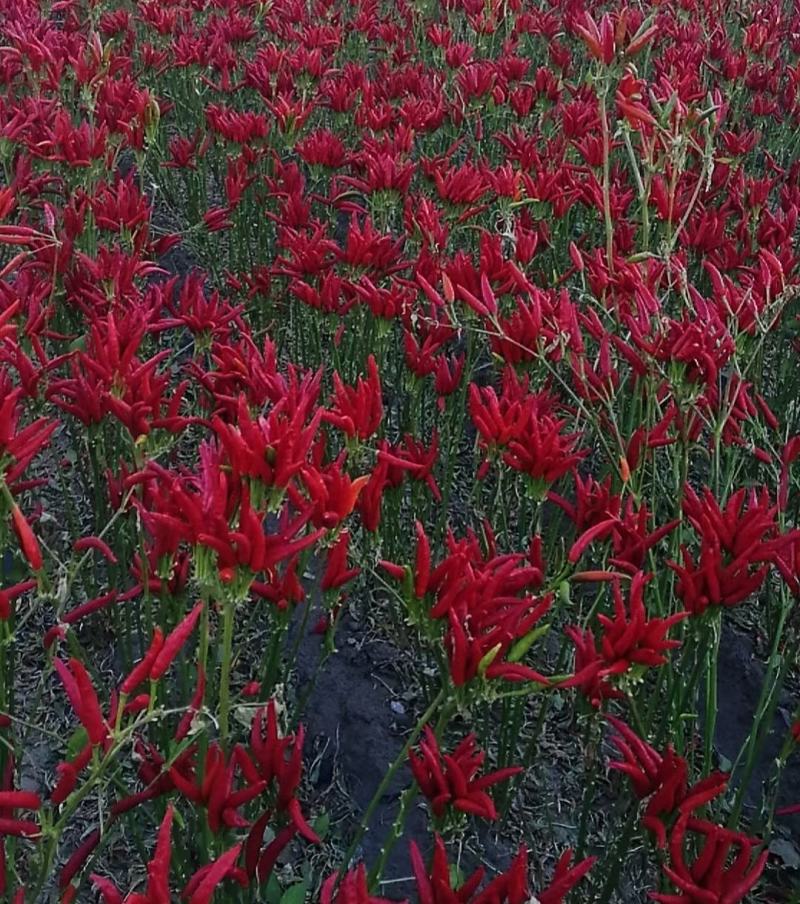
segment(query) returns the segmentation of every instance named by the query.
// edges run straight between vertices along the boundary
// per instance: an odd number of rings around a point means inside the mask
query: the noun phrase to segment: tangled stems
[[[603,719],[602,712],[594,711],[589,715],[584,736],[584,747],[588,764],[588,774],[585,785],[583,798],[578,821],[578,835],[576,847],[577,858],[581,859],[584,854],[589,826],[589,818],[594,800],[594,794],[598,779],[601,765],[599,752]]]
[[[719,651],[721,636],[721,611],[715,611],[707,625],[705,634],[706,662],[704,711],[705,715],[703,771],[703,775],[709,775],[712,769],[712,763],[718,705],[718,669]]]
[[[361,841],[369,829],[369,825],[376,810],[391,784],[396,774],[407,760],[409,751],[416,742],[425,727],[437,711],[448,699],[448,688],[441,688],[434,699],[416,723],[397,756],[388,768],[384,776],[365,810],[360,823],[348,847],[343,859],[344,869],[348,868],[357,852]],[[454,700],[450,704],[454,706]]]
[[[611,75],[603,70],[600,79],[601,84],[598,96],[600,125],[603,145],[603,182],[602,186],[606,257],[610,273],[614,272],[614,228],[612,216],[610,191],[611,187],[611,138],[607,105],[608,96],[611,89]]]
[[[781,651],[782,646],[786,645],[785,631],[787,618],[794,608],[795,601],[783,590],[782,601],[778,622],[769,655],[767,670],[745,747],[741,750],[733,767],[735,774],[743,755],[744,759],[741,775],[738,780],[738,785],[728,824],[732,827],[738,826],[741,816],[745,798],[758,758],[759,751],[771,727],[783,680],[795,656],[797,649],[797,642],[795,638],[790,638],[789,649]],[[776,787],[769,808],[770,812],[774,811],[778,788]]]
[[[627,813],[594,819],[606,749],[592,707],[711,780],[729,605],[757,607],[780,579],[793,593],[800,581],[800,550],[793,548],[798,512],[796,13],[773,3],[768,28],[748,8],[719,22],[697,1],[646,18],[642,3],[610,4],[599,22],[563,1],[541,16],[528,3],[418,3],[410,18],[401,4],[245,4],[228,13],[212,2],[130,5],[104,1],[63,15],[46,5],[3,0],[3,43],[15,47],[7,75],[8,134],[0,147],[0,529],[14,563],[0,588],[3,745],[23,751],[30,726],[46,719],[47,662],[69,651],[81,663],[111,625],[113,684],[169,635],[199,592],[202,610],[198,642],[173,660],[171,680],[145,676],[120,702],[111,736],[83,751],[81,775],[110,806],[138,806],[145,858],[154,811],[152,776],[191,737],[169,791],[176,821],[198,828],[174,840],[176,858],[208,869],[226,843],[250,844],[246,863],[233,861],[223,880],[262,880],[277,845],[295,828],[311,844],[316,814],[292,795],[303,794],[300,716],[318,683],[291,688],[292,666],[310,626],[308,563],[325,561],[325,611],[330,616],[319,665],[332,653],[340,616],[351,639],[378,622],[399,654],[407,654],[424,719],[446,725],[459,689],[441,693],[449,662],[468,662],[518,633],[508,679],[551,667],[549,651],[534,650],[529,602],[573,582],[582,588],[547,611],[551,633],[562,635],[556,677],[541,708],[525,706],[528,687],[457,707],[475,738],[500,762],[532,763],[541,753],[540,734],[562,720],[549,717],[550,699],[582,713],[568,768],[586,780],[574,800],[574,838],[590,854],[596,829],[624,832],[593,886],[606,899],[625,868]],[[744,780],[701,815],[727,820],[726,810],[756,767],[796,642],[785,607],[769,598],[763,623],[772,648],[764,689],[749,740],[736,758],[734,778]],[[416,793],[404,792],[392,832],[368,865],[373,888],[389,863]],[[756,494],[768,525],[753,546],[745,519],[719,510],[740,493]],[[132,713],[147,711],[131,764],[103,765]],[[252,771],[239,700],[267,705]],[[382,594],[375,572],[386,561],[415,597]],[[285,850],[286,872],[310,878],[299,839]],[[703,527],[685,506],[690,491],[713,496]],[[2,769],[2,794],[47,777]],[[38,650],[44,662],[35,694],[21,677]],[[17,814],[31,841],[0,841],[20,851],[32,842],[38,815]],[[510,780],[492,803],[512,827]],[[372,825],[382,821],[371,802],[347,861]],[[550,845],[534,824],[514,825],[532,846]],[[178,728],[164,717],[163,704],[186,703]],[[78,823],[92,797],[60,809]],[[429,533],[409,557],[410,523]],[[64,684],[77,720],[84,721],[76,689]],[[649,588],[635,604],[626,591],[633,579]],[[748,825],[741,799],[733,800],[733,820]],[[64,503],[46,489],[55,469]],[[216,807],[225,782],[233,803]],[[633,798],[617,783],[621,811]]]
[[[788,760],[797,749],[797,739],[791,730],[786,737],[776,759],[776,769],[771,781],[771,789],[764,828],[765,837],[771,837],[776,811],[778,798],[781,788],[781,783]],[[800,707],[796,707],[791,720],[793,725],[800,723]]]
[[[633,174],[639,198],[639,207],[641,219],[641,248],[647,251],[650,245],[650,214],[649,210],[650,194],[651,169],[648,155],[644,160],[644,165],[646,169],[645,179],[643,180],[641,172],[631,140],[629,128],[623,126],[622,133],[626,150]]]
[[[402,794],[396,818],[382,846],[379,858],[370,871],[368,879],[370,888],[375,889],[385,869],[392,851],[402,836],[409,809],[417,794],[418,790],[417,783],[413,781]],[[434,732],[437,739],[441,737],[457,708],[457,702],[455,698],[450,698],[442,707]],[[405,750],[406,757],[413,742]]]
[[[266,654],[263,659],[261,685],[263,695],[271,695],[279,681],[282,668],[291,668],[296,664],[298,652],[304,631],[307,626],[310,613],[310,604],[306,601],[298,630],[290,655],[286,661],[282,660],[282,646],[289,631],[291,615],[291,610],[287,609],[271,613],[272,631]]]
[[[595,904],[606,904],[610,901],[616,890],[619,877],[625,861],[624,854],[628,849],[637,827],[640,816],[637,808],[631,808],[623,829],[614,847],[610,860],[611,866],[599,893],[595,899]]]
[[[59,842],[66,827],[81,804],[94,790],[129,742],[133,741],[143,725],[149,722],[157,722],[170,714],[169,710],[158,709],[145,714],[121,731],[114,731],[112,746],[102,755],[98,748],[94,748],[90,768],[90,772],[82,786],[68,796],[55,821],[51,824],[44,823],[42,827],[42,836],[44,841],[39,858],[38,877],[30,900],[39,900],[47,882],[52,878]]]

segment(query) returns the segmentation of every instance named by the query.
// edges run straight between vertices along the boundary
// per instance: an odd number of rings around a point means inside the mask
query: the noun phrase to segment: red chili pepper
[[[142,660],[134,667],[122,683],[120,687],[120,692],[125,695],[130,695],[144,681],[148,678],[151,669],[164,644],[164,637],[160,628],[155,627],[151,643]]]
[[[614,517],[602,521],[589,528],[578,538],[571,548],[568,557],[569,564],[575,564],[580,558],[585,549],[596,539],[606,536],[610,534],[615,525],[619,522],[619,518]]]
[[[186,887],[181,894],[182,899],[189,898],[189,904],[209,904],[215,889],[224,878],[230,873],[242,847],[241,844],[236,844],[213,862],[196,873],[189,881]]]
[[[5,791],[0,791],[0,809],[19,809],[38,810],[41,806],[41,799],[37,793],[20,790],[7,790]]]
[[[63,890],[68,886],[72,879],[81,869],[99,843],[101,836],[100,830],[96,829],[83,841],[70,857],[62,869],[59,878],[59,887]]]
[[[188,735],[192,725],[192,722],[199,710],[204,696],[206,683],[205,673],[201,665],[198,662],[197,669],[197,683],[196,688],[189,706],[180,721],[175,736],[176,740],[182,740]]]
[[[66,613],[62,617],[62,621],[66,624],[74,624],[94,612],[99,611],[116,602],[118,595],[116,590],[112,590],[105,594],[80,605]]]
[[[21,549],[26,560],[34,571],[40,571],[43,566],[43,558],[39,544],[33,531],[16,503],[12,507],[12,520],[14,529],[20,544]]]
[[[416,521],[415,528],[417,543],[414,582],[414,593],[420,599],[424,597],[427,591],[430,578],[431,562],[431,552],[429,542],[421,521]]]
[[[99,552],[112,564],[116,564],[118,560],[116,556],[109,546],[99,537],[91,536],[89,537],[81,538],[76,541],[73,546],[74,550],[80,552],[89,549],[93,549]]]
[[[198,602],[194,607],[167,637],[161,649],[155,659],[150,671],[150,680],[157,681],[163,676],[190,636],[204,608],[204,602]]]
[[[95,689],[87,670],[79,660],[72,658],[68,663],[74,677],[80,699],[80,709],[76,711],[87,732],[90,742],[95,746],[101,744],[107,736],[108,729],[101,710]]]
[[[23,820],[12,818],[0,817],[0,836],[4,835],[18,837],[37,837],[41,832],[40,827],[35,823],[29,820]]]

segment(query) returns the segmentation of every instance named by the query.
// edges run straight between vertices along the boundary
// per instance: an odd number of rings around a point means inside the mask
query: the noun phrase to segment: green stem
[[[764,829],[762,835],[765,839],[771,839],[773,823],[784,770],[788,760],[798,743],[791,732],[786,737],[776,761],[776,768],[772,780],[771,791],[766,808],[766,817]],[[800,719],[800,707],[793,714],[792,723]]]
[[[374,890],[385,869],[389,857],[396,843],[401,838],[410,805],[417,796],[417,787],[415,782],[403,791],[397,816],[385,841],[378,860],[369,872],[368,883],[370,889]]]
[[[629,815],[622,833],[619,837],[610,860],[611,867],[600,892],[594,904],[606,904],[616,890],[621,869],[626,860],[625,854],[628,850],[632,835],[639,819],[639,807],[634,807]]]
[[[345,870],[349,867],[361,841],[369,828],[369,824],[377,808],[401,766],[406,762],[409,751],[438,708],[445,700],[447,692],[443,687],[417,722],[398,755],[389,767],[368,805],[365,811],[360,824],[345,854],[343,865]]]
[[[229,730],[230,693],[230,682],[232,663],[232,651],[233,631],[236,603],[235,599],[226,599],[223,608],[223,646],[219,692],[220,722],[220,734],[223,746],[227,745]]]
[[[390,831],[382,847],[380,856],[378,861],[369,873],[369,888],[374,889],[383,873],[392,850],[402,836],[409,808],[417,794],[417,784],[413,781],[402,795],[397,815]],[[442,710],[435,729],[436,738],[440,739],[455,708],[455,701],[451,700]]]
[[[579,820],[578,838],[576,848],[576,860],[581,860],[584,852],[588,833],[588,823],[589,813],[593,799],[599,771],[599,764],[600,758],[598,754],[599,738],[594,738],[593,734],[599,725],[602,717],[602,713],[593,713],[587,725],[584,744],[589,760],[589,775],[586,781],[582,805]]]
[[[785,622],[792,607],[792,601],[788,605],[784,605],[772,646],[767,672],[763,684],[760,697],[744,752],[745,762],[728,824],[732,827],[738,825],[744,803],[744,798],[758,758],[758,754],[764,741],[778,702],[778,696],[786,670],[793,657],[781,655],[779,648],[783,635]],[[737,771],[738,758],[732,770]]]
[[[710,626],[710,643],[707,648],[706,655],[705,698],[705,726],[703,768],[703,776],[710,775],[712,763],[717,712],[718,668],[719,650],[721,635],[721,612],[715,613]]]

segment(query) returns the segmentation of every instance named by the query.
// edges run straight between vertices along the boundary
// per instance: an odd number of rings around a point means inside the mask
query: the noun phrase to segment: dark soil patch
[[[413,710],[404,699],[404,687],[395,665],[398,651],[385,641],[366,637],[350,614],[344,614],[337,632],[337,652],[328,658],[312,689],[311,685],[323,651],[324,637],[308,630],[300,645],[297,662],[297,694],[300,699],[311,690],[301,718],[308,732],[308,755],[313,764],[311,780],[321,796],[336,782],[340,806],[351,807],[351,819],[364,813],[388,769],[403,747],[406,735],[413,725]],[[370,866],[380,857],[382,845],[395,820],[400,796],[411,780],[408,768],[402,767],[378,804],[355,856]],[[393,853],[384,877],[392,883],[412,876],[407,846],[413,838],[422,844],[427,838],[425,812],[418,806],[409,814],[403,835]],[[349,840],[345,832],[340,843],[346,847]]]
[[[755,643],[751,635],[724,625],[719,649],[718,670],[719,680],[717,700],[718,707],[715,731],[715,747],[726,761],[721,764],[726,767],[734,760],[746,742],[756,714],[767,673],[767,667],[757,654]],[[757,753],[755,765],[747,785],[744,799],[746,811],[758,827],[763,793],[774,775],[776,759],[790,729],[792,712],[795,705],[792,695],[783,689],[766,735]],[[775,816],[776,836],[769,847],[788,870],[800,870],[800,814]],[[778,809],[800,803],[800,757],[796,753],[788,762],[783,772],[777,802]],[[734,787],[742,779],[740,770],[734,776]]]

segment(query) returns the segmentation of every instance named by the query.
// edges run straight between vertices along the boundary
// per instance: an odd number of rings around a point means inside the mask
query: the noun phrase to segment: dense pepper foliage
[[[800,7],[780,0],[612,0],[141,0],[0,0],[0,626],[0,898],[19,904],[52,900],[144,904],[268,901],[367,904],[395,897],[385,878],[412,807],[426,807],[428,834],[411,840],[408,883],[421,904],[512,904],[631,900],[628,871],[635,860],[641,896],[672,904],[735,904],[793,880],[769,854],[778,821],[800,808],[780,799],[781,777],[797,756],[800,708],[786,722],[767,778],[752,791],[780,701],[796,689],[800,585],[798,212],[800,208]],[[370,805],[333,833],[308,792],[303,708],[312,692],[324,695],[338,644],[379,630],[409,666],[411,719]],[[461,869],[461,841],[489,822],[525,835],[512,813],[532,794],[524,776],[548,753],[541,741],[554,711],[567,714],[583,755],[568,765],[580,778],[568,842],[534,847],[522,836],[501,871]],[[720,657],[734,624],[752,635],[765,668],[751,727],[734,761],[715,747]],[[395,825],[369,863],[361,848],[375,811],[399,780]],[[297,649],[310,634],[323,637],[313,688],[296,678]]]

